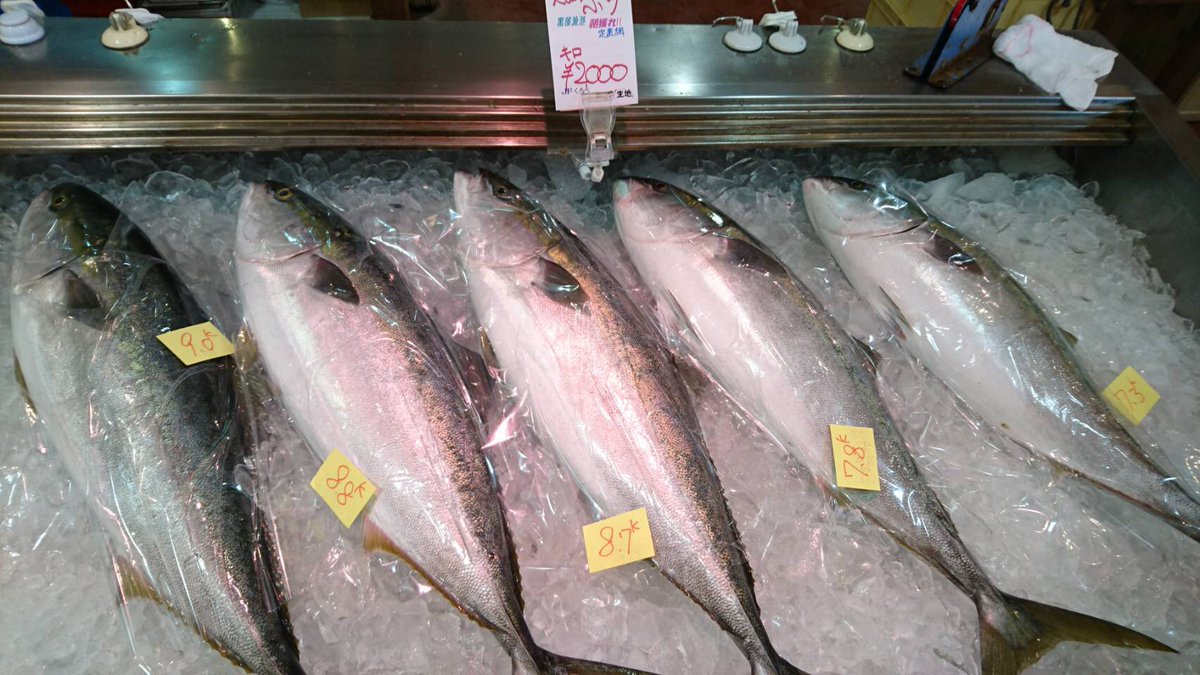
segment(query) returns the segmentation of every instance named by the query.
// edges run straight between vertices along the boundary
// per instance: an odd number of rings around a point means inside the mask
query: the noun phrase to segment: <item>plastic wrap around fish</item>
[[[481,447],[480,424],[449,353],[433,325],[401,280],[351,227],[319,201],[291,187],[272,183],[252,185],[239,212],[236,257],[237,279],[249,326],[259,353],[286,409],[311,447],[324,458],[337,448],[378,487],[367,513],[363,544],[405,558],[463,612],[496,634],[520,672],[631,672],[621,668],[552,654],[535,645],[522,612],[518,568],[499,496]]]
[[[527,404],[540,437],[554,449],[598,514],[608,516],[644,507],[655,539],[655,565],[735,638],[758,674],[797,671],[774,651],[760,618],[747,560],[686,391],[660,339],[612,277],[574,235],[525,194],[496,175],[455,175],[455,196],[461,251],[472,299],[485,334],[484,350],[500,371],[505,385]]]
[[[1035,661],[1060,641],[1071,640],[1157,649],[1170,648],[1137,632],[1071,611],[1007,595],[996,588],[959,537],[951,518],[933,491],[926,484],[878,394],[867,356],[832,320],[808,290],[738,224],[688,192],[659,181],[627,177],[614,184],[614,202],[619,232],[634,264],[656,299],[668,328],[715,380],[823,484],[941,571],[978,604],[983,673],[1014,673]],[[879,491],[838,488],[831,479],[842,467],[830,460],[830,424],[873,428],[878,454]]]
[[[238,481],[246,448],[235,396],[233,360],[228,357],[185,367],[155,336],[204,321],[189,293],[141,231],[100,196],[81,186],[64,183],[39,196],[30,207],[19,231],[18,258],[13,271],[12,306],[15,351],[28,396],[54,451],[60,454],[74,481],[85,490],[106,535],[122,598],[147,597],[169,608],[236,665],[259,674],[303,673],[286,614],[277,594],[272,552],[262,516]]]
[[[843,178],[811,178],[804,181],[805,202],[814,226],[855,288],[891,326],[903,346],[987,422],[1017,444],[1158,515],[1187,536],[1200,541],[1200,505],[1175,477],[1151,460],[1113,414],[1070,351],[1068,341],[1014,279],[978,245],[901,196],[879,186]]]

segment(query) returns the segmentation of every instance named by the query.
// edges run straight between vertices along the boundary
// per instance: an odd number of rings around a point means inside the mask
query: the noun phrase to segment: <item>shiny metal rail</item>
[[[309,147],[579,147],[583,135],[577,114],[553,112],[552,75],[544,27],[534,24],[175,20],[156,26],[151,41],[134,55],[110,52],[99,45],[102,20],[49,20],[47,41],[25,48],[0,48],[0,150],[28,152],[128,148],[261,150]],[[796,57],[769,51],[740,56],[720,46],[720,30],[701,26],[639,26],[636,31],[642,104],[617,112],[617,145],[624,150],[689,146],[751,147],[844,144],[902,145],[1113,144],[1130,140],[1139,90],[1148,90],[1143,78],[1124,62],[1102,85],[1097,102],[1088,112],[1074,112],[1038,90],[1004,63],[992,61],[948,92],[903,77],[901,70],[933,42],[932,29],[876,29],[877,49],[859,56],[835,47],[832,32],[805,28],[810,50]]]

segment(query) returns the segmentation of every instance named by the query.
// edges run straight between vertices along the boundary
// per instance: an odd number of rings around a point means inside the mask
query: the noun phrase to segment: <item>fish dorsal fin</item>
[[[1060,328],[1059,331],[1064,339],[1067,343],[1072,348],[1076,347],[1079,341],[1078,337],[1072,333]]]
[[[358,293],[349,277],[336,265],[322,257],[313,255],[313,265],[310,273],[309,286],[325,294],[348,303],[356,305],[360,302]]]
[[[533,285],[543,292],[547,297],[561,304],[576,307],[584,305],[588,299],[586,293],[577,279],[563,267],[548,259],[538,257],[538,273]]]
[[[363,533],[363,546],[365,551],[386,553],[401,558],[405,557],[401,549],[382,529],[371,517],[367,516],[364,520]]]
[[[720,235],[715,238],[717,245],[716,257],[725,262],[759,271],[769,275],[785,278],[789,275],[785,267],[770,254],[754,243],[741,238]]]

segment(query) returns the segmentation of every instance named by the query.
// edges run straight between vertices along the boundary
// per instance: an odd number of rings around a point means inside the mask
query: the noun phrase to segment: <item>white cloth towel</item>
[[[1053,26],[1036,15],[1027,15],[996,38],[993,49],[996,55],[1009,62],[1034,83],[1045,91],[1059,94],[1067,105],[1077,110],[1084,110],[1090,105],[1097,91],[1097,80],[1111,72],[1117,52],[1092,46],[1056,32]]]

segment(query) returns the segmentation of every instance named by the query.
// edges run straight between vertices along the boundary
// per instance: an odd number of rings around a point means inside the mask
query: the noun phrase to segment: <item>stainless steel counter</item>
[[[574,147],[582,143],[578,115],[553,112],[552,77],[544,25],[407,22],[173,20],[160,23],[138,53],[112,53],[98,43],[104,20],[49,19],[46,41],[29,47],[0,47],[0,150],[146,148],[271,149],[326,146],[455,147],[473,146]],[[641,105],[618,112],[617,141],[626,150],[685,145],[739,147],[834,144],[963,145],[1034,143],[1082,144],[1128,141],[1135,99],[1149,85],[1125,62],[1102,84],[1096,104],[1087,112],[1075,112],[1036,88],[1009,66],[994,59],[951,90],[943,91],[901,75],[902,70],[933,43],[934,29],[875,28],[876,49],[857,55],[836,47],[833,30],[801,29],[810,46],[802,55],[786,56],[766,48],[755,54],[737,54],[721,46],[722,27],[645,25],[636,27]]]

